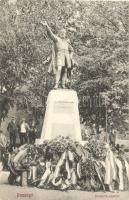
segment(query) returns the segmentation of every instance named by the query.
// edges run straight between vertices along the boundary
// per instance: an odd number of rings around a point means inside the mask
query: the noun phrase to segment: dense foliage
[[[106,153],[104,144],[100,141],[92,139],[90,139],[88,143],[89,144],[87,144],[84,146],[89,152],[91,156],[92,157],[96,159],[101,159],[101,160],[105,159]]]
[[[44,62],[50,54],[51,46],[51,42],[47,36],[46,31],[40,24],[41,21],[46,20],[56,34],[60,28],[65,27],[69,38],[75,51],[75,58],[78,63],[78,67],[73,70],[72,79],[72,88],[78,92],[80,103],[80,114],[89,121],[106,126],[106,124],[113,126],[121,132],[127,131],[128,115],[128,108],[127,104],[128,98],[128,74],[127,70],[128,64],[128,30],[129,2],[88,2],[73,0],[72,1],[62,0],[58,1],[52,0],[47,1],[43,0],[23,0],[19,1],[9,0],[2,0],[0,3],[0,11],[1,15],[0,22],[0,111],[0,119],[6,117],[9,109],[14,103],[18,103],[18,109],[23,109],[27,114],[30,109],[37,118],[44,114],[46,98],[54,83],[54,78],[47,74],[47,67]]]

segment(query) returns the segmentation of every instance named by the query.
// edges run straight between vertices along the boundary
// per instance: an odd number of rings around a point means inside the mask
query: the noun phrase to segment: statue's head
[[[59,30],[58,34],[61,39],[65,39],[66,37],[66,30],[64,29],[60,29],[62,30]]]

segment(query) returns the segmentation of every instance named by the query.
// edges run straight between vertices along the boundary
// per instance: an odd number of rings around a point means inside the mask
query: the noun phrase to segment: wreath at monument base
[[[14,180],[9,182],[12,184],[23,184],[21,180],[23,176],[21,174],[26,172],[26,184],[31,186],[35,186],[39,188],[50,189],[66,190],[68,189],[92,191],[107,190],[124,190],[128,189],[129,183],[128,164],[122,153],[122,155],[118,157],[118,150],[115,149],[115,155],[108,144],[101,144],[98,140],[90,139],[84,146],[79,143],[68,138],[58,137],[50,141],[46,141],[41,145],[25,145],[21,147],[11,155],[9,167],[10,167],[10,176],[14,175]]]

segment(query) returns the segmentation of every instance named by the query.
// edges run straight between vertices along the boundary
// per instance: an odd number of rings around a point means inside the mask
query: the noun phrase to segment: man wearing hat
[[[9,134],[10,142],[10,146],[11,148],[15,148],[16,144],[17,129],[17,127],[16,122],[14,117],[12,117],[12,118],[8,125],[7,130]]]
[[[28,142],[28,133],[30,129],[29,125],[27,124],[25,118],[23,118],[21,123],[20,126],[20,141],[21,145],[22,145]]]

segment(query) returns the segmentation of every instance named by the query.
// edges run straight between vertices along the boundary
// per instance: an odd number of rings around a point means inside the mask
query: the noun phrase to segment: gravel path
[[[67,191],[65,192],[53,190],[46,190],[35,188],[26,187],[12,186],[7,184],[4,184],[0,185],[0,200],[13,200],[17,199],[21,200],[25,199],[36,200],[92,200],[94,199],[99,200],[103,199],[104,200],[111,200],[109,199],[118,200],[128,200],[129,198],[129,192],[119,192],[113,193],[105,192],[97,192],[91,193],[93,192],[79,191]]]

